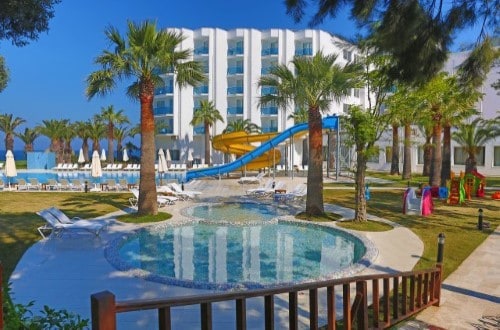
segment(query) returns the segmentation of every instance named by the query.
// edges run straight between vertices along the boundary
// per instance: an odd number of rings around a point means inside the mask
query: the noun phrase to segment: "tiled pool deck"
[[[112,221],[107,230],[101,234],[101,238],[94,238],[90,235],[66,234],[62,238],[46,239],[37,243],[26,252],[10,279],[15,301],[21,303],[35,301],[34,310],[40,310],[45,305],[59,309],[65,309],[79,314],[85,318],[90,318],[90,294],[106,290],[114,293],[119,300],[168,297],[212,292],[208,290],[193,289],[145,281],[126,271],[119,271],[112,267],[104,256],[104,249],[108,243],[137,228],[137,226]],[[392,231],[374,233],[359,233],[366,239],[373,243],[378,252],[371,266],[363,270],[361,274],[403,271],[411,270],[423,252],[423,243],[409,230],[402,227],[395,227]],[[235,180],[205,181],[195,188],[204,192],[199,201],[218,201],[229,198],[238,198],[244,194],[249,185],[241,186]],[[120,314],[118,318],[119,329],[153,329],[157,328],[156,311]],[[174,329],[199,329],[199,307],[186,307],[171,311]],[[221,303],[214,305],[213,319],[215,329],[228,329],[235,328],[234,313],[234,304]],[[263,329],[263,300],[251,299],[247,303],[247,325],[249,329]],[[287,328],[288,317],[285,312],[286,304],[278,298],[276,310],[276,328]],[[181,210],[194,202],[179,202],[175,205],[166,207],[178,222],[185,220]],[[305,182],[305,177],[283,178],[289,190],[301,182]],[[331,205],[327,209],[349,216],[350,210]],[[307,296],[301,295],[298,301],[307,304]],[[299,320],[305,325],[307,315],[300,315]],[[112,213],[105,218],[113,218]],[[327,321],[320,318],[320,323]]]

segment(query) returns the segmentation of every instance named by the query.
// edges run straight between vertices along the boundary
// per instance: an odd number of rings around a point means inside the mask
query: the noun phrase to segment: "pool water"
[[[368,250],[360,239],[346,232],[331,227],[282,219],[275,221],[262,220],[259,224],[254,220],[248,225],[243,224],[235,217],[236,224],[192,221],[188,223],[175,225],[166,223],[151,229],[146,228],[110,244],[105,253],[111,264],[120,270],[132,270],[139,276],[152,281],[180,286],[207,289],[257,288],[325,279],[345,276],[345,270],[359,262]],[[193,213],[198,216],[202,213],[210,214],[209,207],[197,207]],[[248,205],[240,209],[237,205],[229,205],[230,212],[242,212]],[[244,218],[253,219],[248,213]]]
[[[243,203],[235,202],[227,202],[225,203],[212,204],[214,203],[197,206],[187,209],[185,213],[187,216],[199,219],[203,219],[207,222],[233,222],[231,223],[240,222],[253,222],[270,221],[279,216],[289,215],[290,213],[288,209],[284,206],[279,204],[255,203],[247,202]]]

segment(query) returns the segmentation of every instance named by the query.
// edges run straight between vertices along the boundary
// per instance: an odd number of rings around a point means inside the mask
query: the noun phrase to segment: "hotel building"
[[[260,96],[272,92],[270,87],[259,87],[258,82],[261,75],[267,74],[272,66],[278,64],[289,65],[294,56],[311,56],[321,51],[325,54],[336,54],[338,64],[343,65],[356,59],[356,50],[353,45],[325,31],[311,29],[296,31],[281,29],[260,30],[252,29],[243,29],[226,30],[215,28],[202,28],[197,30],[181,29],[168,29],[174,31],[181,32],[185,39],[180,45],[180,49],[192,50],[194,60],[201,62],[208,81],[200,86],[179,88],[175,82],[175,73],[164,73],[165,87],[155,90],[154,109],[155,119],[160,129],[156,137],[157,148],[169,149],[173,163],[184,163],[191,160],[204,164],[204,126],[190,126],[193,115],[202,100],[212,100],[224,119],[224,123],[218,121],[209,133],[213,136],[222,133],[228,123],[238,119],[246,119],[262,128],[262,132],[280,132],[294,125],[293,119],[288,118],[294,111],[294,107],[284,110],[272,105],[262,107],[258,104]],[[352,89],[350,95],[339,103],[332,103],[329,111],[323,115],[342,114],[350,103],[364,106],[367,102],[365,89]],[[301,165],[302,157],[302,143],[294,142],[289,151],[291,156],[280,160],[280,164]],[[219,164],[224,162],[223,154],[213,149],[211,163]],[[307,136],[301,136],[302,141]],[[283,144],[282,149],[288,148]]]

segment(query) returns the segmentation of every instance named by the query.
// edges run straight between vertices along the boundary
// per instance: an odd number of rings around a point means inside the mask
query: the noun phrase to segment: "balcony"
[[[155,116],[172,115],[173,113],[173,107],[168,107],[164,106],[166,107],[156,107],[153,109],[154,113]]]
[[[231,56],[238,55],[243,55],[244,51],[243,47],[230,47],[229,49],[228,47],[227,55]]]
[[[201,126],[195,126],[193,129],[193,134],[196,135],[201,135],[205,134],[205,128],[202,124]]]
[[[264,133],[273,133],[278,131],[278,128],[275,126],[262,126],[261,130],[263,134]]]
[[[230,95],[243,94],[243,90],[244,90],[243,86],[232,86],[227,88],[227,95]]]
[[[154,94],[157,95],[172,94],[173,92],[173,85],[171,86],[162,87],[158,88],[155,88]]]
[[[273,116],[278,114],[278,107],[276,106],[269,106],[267,107],[262,107],[261,110],[261,115],[269,116]]]
[[[261,95],[264,95],[277,94],[277,91],[276,87],[262,87],[261,90]]]
[[[204,46],[200,46],[202,47],[196,47],[193,52],[195,56],[196,55],[207,55],[209,54],[209,50],[208,47]]]
[[[269,47],[267,48],[263,48],[261,52],[261,55],[264,56],[274,55],[278,55],[278,48],[276,47]]]
[[[227,110],[227,115],[243,115],[243,107],[239,107],[237,106],[235,107],[228,107]]]
[[[295,51],[295,55],[298,56],[312,56],[313,54],[313,52],[311,48],[305,48],[303,49],[296,49]]]
[[[208,94],[208,85],[201,85],[203,86],[198,86],[193,88],[193,94],[197,95],[204,94]]]
[[[243,66],[232,66],[228,67],[227,73],[230,75],[235,74],[243,74],[244,72]]]

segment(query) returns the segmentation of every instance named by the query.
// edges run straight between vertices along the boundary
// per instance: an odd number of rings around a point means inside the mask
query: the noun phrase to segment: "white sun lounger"
[[[37,212],[47,223],[43,226],[39,227],[38,230],[40,234],[43,238],[46,238],[45,231],[50,230],[52,236],[53,234],[58,237],[62,235],[62,233],[72,231],[79,232],[77,231],[91,233],[98,237],[105,225],[97,222],[86,220],[79,220],[69,223],[62,223],[47,209],[41,211]]]

